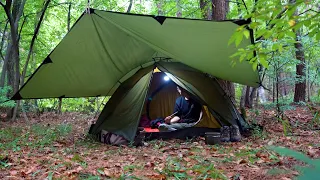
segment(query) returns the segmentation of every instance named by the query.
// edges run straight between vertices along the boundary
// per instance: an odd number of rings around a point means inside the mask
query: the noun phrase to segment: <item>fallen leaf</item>
[[[244,164],[249,162],[245,159],[243,159],[237,162],[239,163],[236,164]]]
[[[83,169],[80,165],[76,170],[76,172],[79,172],[83,170]]]
[[[192,160],[188,157],[184,157],[184,159],[183,157],[184,161],[189,162]]]
[[[6,178],[11,179],[9,180],[14,179],[21,179],[15,176],[6,176]]]
[[[146,167],[154,167],[154,163],[150,162],[147,162],[145,166]]]
[[[154,174],[152,175],[147,175],[147,177],[153,180],[166,180],[166,176],[162,174]]]
[[[300,173],[296,171],[293,171],[292,174],[293,175],[297,176],[301,174]]]
[[[272,140],[267,143],[269,146],[270,146],[274,144],[274,141]]]
[[[111,172],[106,168],[104,168],[104,174],[108,177],[112,177],[113,176]]]
[[[10,175],[13,176],[17,175],[18,172],[16,170],[12,170],[11,172],[10,170]]]
[[[27,175],[36,170],[36,167],[34,166],[31,168],[26,172],[24,173]]]
[[[263,159],[259,159],[259,160],[255,162],[258,164],[264,163],[264,160]]]
[[[291,178],[283,177],[282,176],[281,180],[291,180]]]

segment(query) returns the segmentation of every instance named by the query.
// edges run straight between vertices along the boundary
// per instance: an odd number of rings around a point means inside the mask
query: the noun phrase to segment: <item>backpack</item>
[[[128,145],[128,141],[123,137],[119,135],[103,130],[102,129],[101,134],[100,141],[103,143],[107,144],[116,145]]]

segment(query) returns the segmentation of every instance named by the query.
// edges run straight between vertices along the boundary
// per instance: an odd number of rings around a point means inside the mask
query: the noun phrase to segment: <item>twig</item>
[[[0,0],[0,4],[5,10],[6,8],[6,7]]]
[[[249,13],[248,9],[244,1],[245,0],[242,0],[243,4],[245,7],[247,11],[247,13]]]

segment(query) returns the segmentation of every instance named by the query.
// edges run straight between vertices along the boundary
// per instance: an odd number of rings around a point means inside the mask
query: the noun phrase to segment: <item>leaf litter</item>
[[[303,107],[295,111],[286,112],[288,119],[293,122],[301,121],[301,125],[292,129],[294,136],[284,136],[282,124],[274,120],[274,111],[265,111],[258,123],[264,126],[266,134],[264,138],[247,137],[238,143],[224,143],[220,145],[206,145],[203,138],[198,138],[186,141],[176,140],[164,141],[160,140],[147,142],[145,146],[139,147],[130,147],[124,146],[118,147],[102,144],[86,138],[86,134],[90,125],[88,122],[93,120],[91,116],[78,113],[65,113],[60,116],[53,113],[45,113],[39,116],[30,115],[28,123],[22,119],[12,122],[0,122],[0,131],[1,135],[0,144],[0,179],[45,179],[49,177],[65,179],[86,179],[92,177],[96,177],[116,179],[123,178],[129,179],[135,177],[141,179],[174,179],[178,177],[182,179],[196,179],[203,176],[209,179],[292,179],[299,174],[293,166],[304,164],[292,158],[280,156],[266,149],[269,145],[283,146],[306,153],[310,158],[320,158],[319,132],[303,128],[312,120],[312,114],[308,113]],[[17,128],[17,131],[12,130],[12,137],[5,137],[6,128]],[[56,135],[50,142],[45,142],[51,132]],[[63,127],[73,127],[67,133],[63,132]],[[48,131],[43,133],[35,131],[40,127],[40,131]],[[62,128],[57,132],[56,128]]]

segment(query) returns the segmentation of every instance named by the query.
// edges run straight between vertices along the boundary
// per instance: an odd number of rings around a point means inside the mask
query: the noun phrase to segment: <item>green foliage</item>
[[[61,124],[56,126],[34,125],[32,126],[29,132],[25,132],[25,130],[21,128],[15,127],[11,127],[5,128],[0,130],[0,148],[4,150],[12,149],[14,151],[20,151],[22,146],[28,146],[28,147],[37,149],[38,148],[42,148],[48,146],[52,146],[53,142],[57,140],[62,139],[71,132],[72,128],[73,127],[69,124]]]
[[[172,177],[176,179],[189,179],[193,178],[192,176],[187,173],[190,169],[191,170],[198,173],[197,179],[227,179],[227,177],[226,176],[222,174],[222,172],[215,168],[213,164],[211,162],[205,161],[201,158],[197,159],[199,163],[194,165],[190,168],[184,167],[186,166],[182,163],[180,158],[174,158],[170,157],[167,159],[167,163],[164,169],[160,172],[159,173],[164,175],[167,177]]]
[[[300,172],[301,173],[297,178],[301,180],[317,179],[319,177],[320,165],[320,160],[316,159],[317,160],[311,159],[307,156],[301,153],[287,148],[281,147],[272,147],[274,146],[268,148],[278,153],[283,156],[287,156],[292,157],[303,162],[307,164],[309,166],[298,166],[297,168]]]
[[[238,14],[244,18],[251,18],[251,22],[247,27],[254,30],[256,42],[254,45],[250,45],[244,49],[240,49],[233,57],[237,57],[240,62],[245,59],[249,59],[253,66],[255,70],[259,62],[261,64],[265,67],[269,67],[266,56],[268,53],[277,51],[281,53],[289,48],[291,48],[296,41],[297,36],[295,32],[298,30],[304,30],[310,32],[305,34],[312,39],[319,41],[320,37],[319,33],[320,19],[319,12],[311,7],[311,9],[307,6],[317,1],[308,1],[298,0],[293,4],[286,1],[271,1],[261,0],[253,4],[248,1],[244,1],[249,7],[248,9],[244,9],[244,4],[240,4],[240,10],[238,6],[233,6],[229,17],[239,17]],[[246,35],[247,33],[242,30],[246,27],[241,27],[235,31],[233,36],[230,39],[229,44],[233,43],[238,46]],[[268,41],[274,42],[272,46],[265,46],[263,42]],[[257,53],[258,57],[253,57],[252,55],[254,51]],[[302,12],[300,9],[309,9],[311,10]],[[236,12],[234,11],[240,11],[242,12]]]
[[[15,102],[14,101],[10,101],[7,97],[7,93],[8,95],[12,90],[13,89],[9,86],[6,86],[2,88],[0,86],[0,104],[1,102],[0,107],[3,108],[11,108],[15,106]]]
[[[282,125],[284,134],[286,136],[292,133],[292,128],[288,120],[289,119],[284,119],[278,118],[278,121],[280,121]]]

